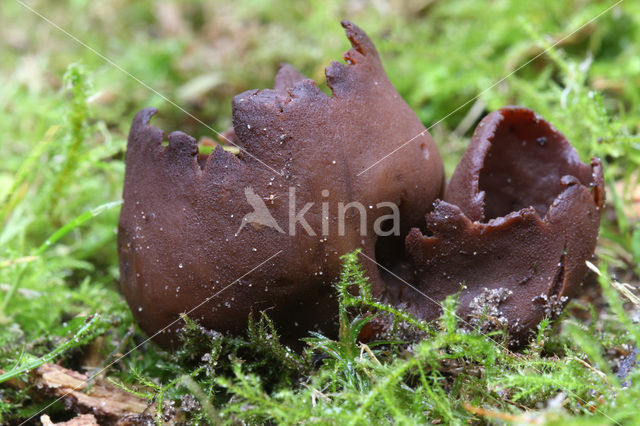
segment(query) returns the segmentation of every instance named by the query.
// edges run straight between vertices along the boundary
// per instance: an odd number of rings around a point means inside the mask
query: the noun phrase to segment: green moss
[[[374,301],[356,252],[344,256],[344,271],[335,289],[340,301],[340,332],[337,340],[311,333],[300,353],[283,346],[268,316],[255,316],[245,338],[211,334],[186,318],[183,347],[172,355],[147,342],[106,370],[109,380],[157,404],[156,422],[167,421],[165,408],[193,398],[186,418],[193,424],[248,422],[340,424],[395,423],[541,422],[551,424],[632,424],[640,422],[636,407],[640,392],[640,370],[635,369],[625,378],[616,377],[617,362],[639,344],[637,312],[610,283],[613,273],[636,284],[640,254],[640,226],[631,205],[640,162],[639,114],[640,96],[640,3],[627,0],[582,29],[581,25],[611,5],[613,1],[558,0],[477,2],[473,0],[364,2],[314,1],[204,2],[34,1],[28,4],[110,61],[74,41],[16,2],[1,2],[0,55],[0,135],[0,368],[15,380],[28,381],[25,371],[48,359],[79,369],[90,344],[100,335],[105,366],[145,340],[119,292],[115,232],[122,187],[127,130],[136,111],[146,106],[159,106],[158,125],[168,130],[180,129],[199,137],[216,135],[136,81],[136,77],[220,132],[230,126],[230,97],[247,89],[269,87],[279,61],[290,61],[327,90],[323,68],[349,46],[337,21],[348,17],[367,30],[377,45],[391,80],[437,140],[450,175],[481,115],[509,103],[534,108],[573,141],[583,161],[594,155],[603,158],[609,206],[604,216],[597,253],[601,261],[600,287],[587,287],[590,296],[574,300],[558,322],[543,321],[530,346],[517,354],[506,349],[502,332],[488,336],[459,329],[454,296],[447,299],[443,316],[435,324],[424,324],[403,311]],[[12,388],[0,383],[0,423],[19,423],[52,402],[33,400],[27,391]],[[373,319],[387,318],[393,324],[388,341],[360,344],[356,335]],[[405,339],[407,330],[425,339],[410,345]],[[64,418],[64,407],[57,403],[46,411]]]

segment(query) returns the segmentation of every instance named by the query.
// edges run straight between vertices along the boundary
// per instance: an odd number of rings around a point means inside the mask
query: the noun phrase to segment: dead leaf
[[[35,372],[35,384],[37,388],[42,390],[50,396],[62,399],[66,407],[80,413],[90,412],[98,418],[102,424],[115,424],[122,418],[126,416],[137,416],[152,408],[149,402],[125,391],[107,382],[99,380],[85,394],[89,379],[87,375],[52,364],[47,363],[38,368]]]

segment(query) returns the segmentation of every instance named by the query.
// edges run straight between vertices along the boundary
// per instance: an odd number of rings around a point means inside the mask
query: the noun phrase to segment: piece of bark
[[[90,414],[83,414],[65,422],[55,423],[52,422],[48,415],[43,415],[39,418],[43,426],[100,426],[96,419],[94,415]]]
[[[103,424],[115,424],[123,417],[140,415],[153,408],[149,402],[123,390],[103,380],[98,380],[85,392],[90,378],[86,375],[57,365],[46,363],[34,371],[34,382],[37,389],[42,390],[48,397],[61,398],[66,408],[79,413],[91,413]]]

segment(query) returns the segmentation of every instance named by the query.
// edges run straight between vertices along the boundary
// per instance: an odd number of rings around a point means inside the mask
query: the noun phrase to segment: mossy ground
[[[637,284],[640,258],[639,206],[633,200],[640,164],[640,2],[626,0],[564,40],[564,36],[609,7],[615,1],[422,0],[273,2],[74,0],[55,2],[35,0],[24,3],[217,130],[230,126],[230,97],[246,89],[269,87],[278,63],[286,60],[320,83],[324,67],[348,48],[338,20],[348,17],[364,28],[376,43],[391,81],[428,127],[439,145],[450,175],[477,121],[485,113],[510,103],[531,107],[557,126],[575,145],[583,159],[599,155],[605,164],[608,199],[597,255],[602,278],[588,277],[583,292],[554,324],[544,321],[531,345],[516,354],[506,349],[500,332],[488,337],[459,329],[455,316],[446,312],[438,323],[426,326],[395,310],[387,313],[426,339],[410,346],[397,341],[363,347],[354,339],[368,309],[386,310],[363,295],[356,300],[343,290],[348,285],[366,286],[354,255],[346,256],[344,278],[338,286],[343,304],[341,335],[337,341],[310,334],[305,353],[295,354],[280,346],[267,318],[256,318],[246,339],[223,338],[202,331],[193,323],[185,333],[186,348],[171,355],[148,342],[103,372],[113,382],[158,403],[155,422],[167,422],[173,409],[181,408],[188,423],[316,423],[321,424],[414,423],[451,424],[463,423],[640,424],[640,369],[620,379],[617,364],[640,344],[639,308],[623,296],[610,277]],[[0,3],[0,148],[0,368],[15,380],[27,381],[28,371],[48,359],[81,370],[90,354],[98,354],[98,366],[107,365],[145,339],[133,326],[130,312],[119,292],[115,233],[123,179],[126,136],[134,112],[148,105],[160,108],[159,127],[186,131],[197,137],[215,138],[211,131],[14,0]],[[0,424],[19,424],[52,401],[34,400],[28,390],[0,385]],[[72,417],[59,402],[46,410],[55,420]],[[534,59],[502,82],[502,77]],[[446,303],[453,312],[454,297]]]

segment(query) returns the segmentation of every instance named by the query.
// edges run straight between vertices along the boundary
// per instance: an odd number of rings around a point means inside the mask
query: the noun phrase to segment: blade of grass
[[[75,218],[60,228],[55,232],[43,243],[36,250],[34,254],[38,256],[45,252],[48,248],[67,234],[105,211],[109,210],[122,204],[122,200],[117,200],[119,201],[108,202],[85,212]]]
[[[27,177],[32,174],[36,166],[36,162],[46,150],[49,145],[54,139],[61,127],[62,126],[52,126],[47,131],[43,139],[32,149],[27,157],[22,163],[16,173],[12,184],[4,200],[0,200],[0,217],[2,223],[6,223],[15,206],[27,191],[18,189],[24,184]]]
[[[93,218],[99,215],[105,211],[109,210],[122,204],[122,200],[106,203],[85,212],[75,218],[57,230],[38,247],[33,254],[36,256],[40,256],[51,246],[73,230],[81,226]],[[27,268],[28,264],[23,264],[20,270],[12,284],[9,290],[6,294],[0,307],[0,320],[6,317],[6,310],[8,305],[18,288],[20,288],[20,284]]]
[[[25,365],[18,366],[0,376],[0,383],[37,368],[46,363],[51,361],[71,347],[76,342],[87,332],[88,332],[100,316],[96,314],[89,317],[85,323],[73,337],[47,354],[29,362]]]

